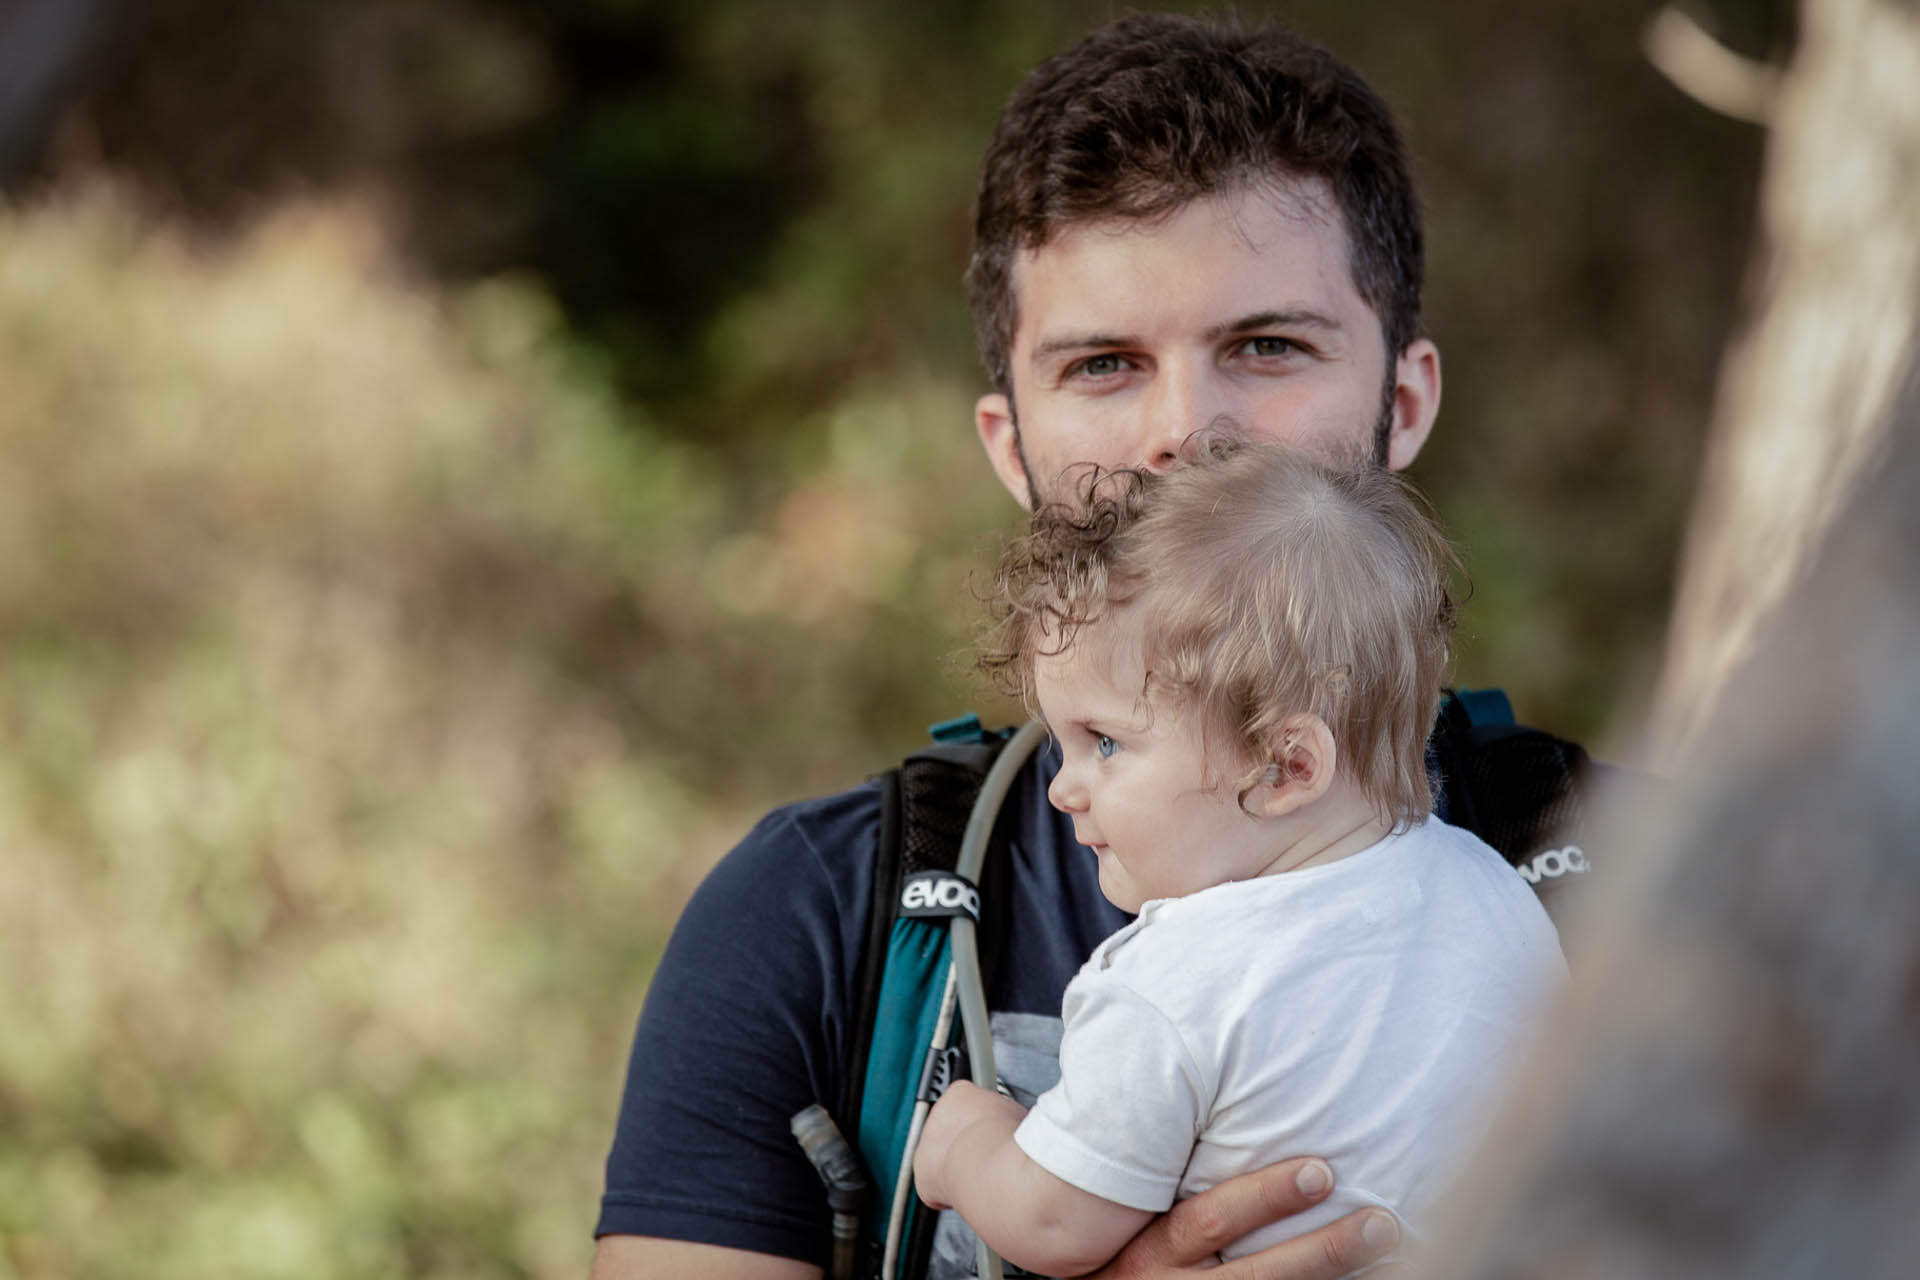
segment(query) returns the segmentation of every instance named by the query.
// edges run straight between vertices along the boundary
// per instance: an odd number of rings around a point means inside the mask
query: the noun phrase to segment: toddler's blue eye
[[[1111,757],[1117,749],[1117,744],[1109,737],[1105,735],[1097,735],[1096,751],[1103,758]]]

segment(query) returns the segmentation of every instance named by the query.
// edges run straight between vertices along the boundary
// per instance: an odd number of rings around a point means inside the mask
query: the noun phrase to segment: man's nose
[[[1166,366],[1156,387],[1157,394],[1145,400],[1138,464],[1153,472],[1166,471],[1184,459],[1190,459],[1206,440],[1221,435],[1233,435],[1239,431],[1234,396],[1216,370],[1177,364]]]

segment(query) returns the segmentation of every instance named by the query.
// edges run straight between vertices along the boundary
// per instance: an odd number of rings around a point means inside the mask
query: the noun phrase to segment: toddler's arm
[[[1053,1276],[1078,1276],[1103,1264],[1156,1215],[1124,1206],[1074,1187],[1030,1160],[1012,1138],[1026,1111],[1017,1101],[957,1080],[930,1112],[913,1162],[917,1192],[933,1208],[956,1208],[970,1225],[997,1253],[1027,1270]]]

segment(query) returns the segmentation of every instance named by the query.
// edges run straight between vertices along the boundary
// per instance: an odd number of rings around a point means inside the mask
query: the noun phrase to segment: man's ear
[[[1278,817],[1295,812],[1325,794],[1334,781],[1338,764],[1335,741],[1325,722],[1315,715],[1303,713],[1288,717],[1269,738],[1272,761],[1261,789],[1252,796],[1259,816]]]
[[[1441,369],[1438,347],[1430,340],[1422,338],[1410,343],[1396,361],[1394,394],[1386,451],[1386,464],[1389,470],[1400,471],[1411,465],[1423,446],[1434,424],[1441,401]]]
[[[1031,490],[1021,451],[1018,429],[1009,397],[999,393],[990,393],[977,399],[974,412],[976,430],[991,465],[1003,485],[1024,509],[1031,510]]]

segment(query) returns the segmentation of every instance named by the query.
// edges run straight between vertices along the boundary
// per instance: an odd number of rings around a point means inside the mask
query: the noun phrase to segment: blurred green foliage
[[[46,165],[49,183],[102,166],[133,180],[144,201],[207,228],[238,225],[293,190],[373,191],[398,225],[408,259],[446,281],[530,272],[659,433],[714,456],[721,501],[737,514],[772,503],[811,468],[836,405],[891,396],[899,384],[978,385],[960,279],[976,163],[999,104],[1028,67],[1110,13],[1107,1],[928,3],[647,0],[310,0],[237,7],[215,0],[140,6]],[[1658,79],[1636,43],[1652,3],[1570,0],[1542,9],[1466,0],[1439,9],[1300,0],[1276,10],[1367,72],[1403,114],[1431,221],[1427,324],[1446,354],[1446,400],[1437,434],[1414,472],[1453,524],[1477,583],[1458,664],[1462,683],[1507,685],[1526,717],[1605,747],[1620,742],[1652,673],[1719,347],[1738,293],[1760,137],[1755,129],[1712,116]],[[1790,33],[1788,0],[1716,0],[1695,10],[1746,55],[1781,58]],[[918,431],[965,432],[964,404],[916,425]],[[985,487],[984,467],[959,473]]]
[[[649,0],[335,0],[249,5],[177,0],[138,7],[0,234],[0,951],[13,1013],[0,1044],[0,1276],[580,1275],[632,1016],[667,927],[701,872],[768,803],[854,781],[914,745],[925,722],[982,701],[955,670],[970,619],[967,579],[1016,512],[979,460],[967,421],[979,384],[960,286],[975,165],[999,104],[1026,68],[1108,13],[1108,5]],[[1701,111],[1655,78],[1634,47],[1640,13],[1606,1],[1364,8],[1317,0],[1286,12],[1372,77],[1404,114],[1431,220],[1427,324],[1447,356],[1442,424],[1416,470],[1462,544],[1477,590],[1464,616],[1461,682],[1505,684],[1526,717],[1589,738],[1623,731],[1657,654],[1674,551],[1743,256],[1759,135]],[[1746,53],[1778,52],[1782,4],[1756,0],[1719,11]]]
[[[753,809],[869,771],[897,749],[897,715],[933,716],[960,698],[926,659],[959,640],[926,624],[959,589],[984,512],[914,501],[921,477],[960,469],[969,441],[905,428],[958,394],[930,384],[846,403],[813,425],[823,441],[802,482],[744,526],[721,511],[712,459],[626,411],[540,291],[508,280],[448,291],[407,282],[370,219],[347,208],[288,209],[216,254],[197,249],[97,190],[0,223],[0,694],[1,970],[8,974],[8,1034],[0,1039],[0,1275],[567,1275],[581,1266],[634,1001],[680,900]]]

